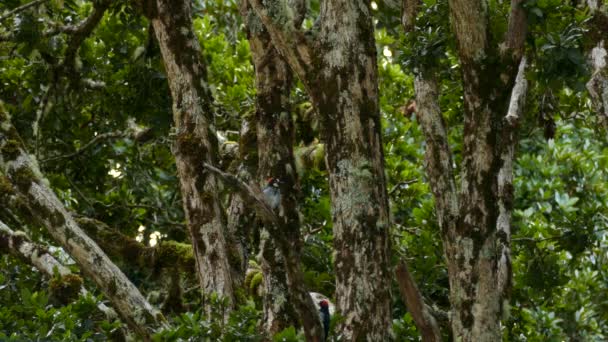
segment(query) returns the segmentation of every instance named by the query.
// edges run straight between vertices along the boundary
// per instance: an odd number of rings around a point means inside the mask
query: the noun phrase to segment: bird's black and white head
[[[267,186],[271,186],[277,188],[278,188],[280,184],[280,180],[277,178],[271,177],[267,179]]]
[[[329,314],[329,302],[326,300],[324,299],[319,302],[320,310],[321,311],[327,311]]]

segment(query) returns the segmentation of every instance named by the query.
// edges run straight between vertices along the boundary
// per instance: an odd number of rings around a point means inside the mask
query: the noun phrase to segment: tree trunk
[[[425,167],[436,202],[436,209],[446,255],[450,285],[452,338],[459,341],[501,341],[500,323],[511,284],[510,241],[510,226],[513,196],[512,177],[516,136],[515,128],[522,113],[526,90],[524,74],[525,61],[517,71],[522,57],[526,30],[526,20],[520,0],[512,0],[508,32],[500,49],[490,42],[488,34],[489,17],[486,4],[473,0],[450,0],[451,24],[456,37],[461,68],[464,93],[464,144],[460,190],[456,185],[452,156],[448,143],[447,131],[438,102],[439,89],[434,70],[422,67],[415,79],[417,117],[423,130],[426,142]]]
[[[343,318],[338,329],[338,335],[345,340],[385,341],[391,339],[389,215],[380,131],[376,51],[373,20],[369,2],[344,0],[322,1],[318,28],[319,32],[301,33],[291,13],[278,3],[249,0],[250,4],[268,31],[276,48],[303,83],[321,118],[323,139],[326,146],[326,161],[329,173],[334,234],[337,310]]]
[[[465,341],[497,341],[501,339],[500,323],[503,315],[503,301],[507,301],[511,283],[510,242],[510,221],[513,194],[512,177],[513,152],[515,145],[511,124],[505,117],[519,62],[522,56],[526,25],[526,20],[520,0],[513,0],[508,32],[504,44],[506,49],[500,51],[490,43],[488,32],[489,16],[486,7],[481,2],[469,0],[450,0],[450,7],[452,24],[457,40],[463,78],[464,100],[464,141],[459,209],[455,229],[444,231],[444,243],[451,289],[452,319],[452,330],[455,339]]]
[[[151,21],[160,47],[173,101],[173,110],[176,133],[176,140],[174,151],[181,187],[182,199],[194,250],[198,276],[200,280],[204,298],[213,292],[230,300],[231,306],[235,303],[233,286],[225,236],[227,232],[225,218],[220,203],[218,182],[213,175],[207,173],[203,167],[203,163],[217,166],[219,153],[214,123],[213,100],[211,92],[206,80],[206,66],[203,62],[201,49],[193,29],[191,15],[191,2],[187,1],[151,0],[145,4],[144,13]]]
[[[261,235],[262,240],[260,253],[265,280],[265,307],[266,329],[271,335],[290,326],[302,324],[308,341],[319,341],[323,339],[323,332],[317,310],[304,284],[300,261],[301,248],[300,221],[297,206],[298,184],[293,148],[294,142],[294,127],[290,97],[293,81],[293,76],[289,66],[274,48],[270,37],[266,30],[255,28],[263,26],[259,19],[245,6],[243,13],[247,20],[249,38],[256,74],[256,114],[259,162],[258,169],[258,178],[263,184],[267,178],[277,178],[280,182],[281,201],[277,210],[280,223],[278,231],[282,236],[274,236],[265,228]],[[294,309],[299,313],[296,317]]]
[[[369,3],[361,1],[323,1],[321,11],[321,37],[320,46],[328,47],[320,57],[321,69],[318,75],[319,79],[313,99],[322,119],[322,138],[326,145],[326,160],[330,182],[334,236],[337,309],[344,318],[339,331],[346,340],[358,340],[381,341],[389,339],[391,322],[390,301],[390,264],[389,215],[380,127],[376,52],[373,23]]]

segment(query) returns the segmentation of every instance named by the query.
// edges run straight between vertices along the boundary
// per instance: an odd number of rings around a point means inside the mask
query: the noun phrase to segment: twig
[[[75,185],[71,179],[71,178],[66,175],[66,178],[72,189],[73,187],[76,191],[91,208],[94,208],[94,206],[91,200],[83,194],[79,188]]]
[[[32,126],[34,138],[35,138],[35,154],[38,160],[39,158],[40,136],[40,126],[42,121],[44,117],[52,106],[51,97],[53,92],[55,88],[55,84],[49,84],[44,91],[44,92],[37,110],[36,111],[36,117]]]
[[[41,161],[41,164],[45,164],[52,161],[63,159],[69,159],[75,157],[79,155],[99,142],[105,140],[120,138],[123,138],[127,136],[127,134],[120,132],[109,132],[103,133],[98,135],[91,140],[86,144],[75,152],[69,154],[52,157]]]
[[[44,2],[49,1],[47,0],[36,0],[31,2],[15,8],[4,15],[0,17],[0,22],[5,20],[13,15],[23,11],[27,9],[38,5]]]
[[[512,238],[512,241],[526,241],[535,243],[539,243],[547,241],[555,240],[559,240],[566,237],[571,236],[566,233],[560,235],[547,237],[545,238],[538,238],[538,239],[530,237],[524,237]],[[594,230],[589,234],[593,233],[596,233],[604,231],[608,231],[608,228],[604,228],[602,229]]]
[[[91,78],[82,78],[81,81],[82,85],[88,88],[93,90],[97,90],[102,89],[106,87],[106,83],[102,81],[90,79]]]
[[[419,182],[417,178],[414,179],[412,179],[400,182],[393,186],[389,192],[389,196],[392,196],[396,191],[400,190],[402,186],[409,185]]]
[[[92,32],[102,19],[106,10],[110,7],[111,1],[109,0],[105,0],[98,2],[96,2],[90,15],[76,26],[64,28],[64,32],[67,32],[71,34],[71,38],[68,42],[63,63],[63,67],[66,68],[65,72],[73,72],[74,64],[77,51],[82,43]]]

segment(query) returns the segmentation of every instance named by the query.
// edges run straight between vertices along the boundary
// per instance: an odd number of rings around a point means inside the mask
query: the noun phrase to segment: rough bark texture
[[[203,62],[199,43],[193,31],[190,1],[150,0],[144,4],[144,13],[151,21],[160,47],[173,101],[173,112],[176,131],[176,140],[174,151],[180,181],[183,205],[193,246],[197,269],[204,297],[212,293],[228,298],[233,306],[235,302],[233,284],[225,236],[227,232],[225,218],[220,203],[218,183],[213,175],[208,174],[202,166],[204,162],[217,166],[219,156],[217,139],[214,125],[213,98],[206,80],[206,66]]]
[[[391,339],[390,284],[389,257],[390,252],[388,200],[386,190],[380,129],[376,52],[373,21],[369,2],[360,0],[323,1],[321,5],[318,32],[302,33],[282,1],[262,4],[262,0],[249,0],[250,4],[268,31],[276,48],[303,83],[321,117],[322,135],[326,148],[326,162],[329,173],[334,234],[337,309],[343,319],[338,328],[338,335],[345,340],[385,341]]]
[[[608,126],[608,41],[606,37],[608,30],[608,5],[598,6],[598,2],[590,0],[585,3],[592,14],[592,19],[590,22],[590,29],[589,36],[592,41],[591,49],[587,53],[588,62],[592,75],[586,86],[592,100],[593,107],[597,113],[599,122],[605,130]]]
[[[357,340],[384,341],[390,339],[390,266],[389,215],[380,127],[376,51],[372,18],[368,1],[323,1],[321,12],[320,46],[327,49],[320,58],[319,83],[313,98],[322,118],[322,137],[326,147],[326,160],[330,182],[334,236],[337,310],[345,318],[338,329],[345,340]]]
[[[518,73],[518,65],[522,57],[526,30],[526,20],[521,0],[512,0],[508,32],[502,44],[495,43],[489,35],[488,4],[483,1],[465,0],[450,0],[451,23],[456,37],[462,72],[464,95],[464,146],[460,190],[456,185],[451,152],[448,145],[447,132],[438,103],[438,85],[432,70],[422,70],[415,78],[417,114],[427,142],[425,166],[436,202],[437,215],[442,232],[450,282],[451,318],[453,338],[459,341],[499,341],[501,337],[500,323],[503,311],[503,302],[507,300],[511,281],[510,246],[510,223],[513,195],[512,172],[516,138],[515,129],[520,117],[526,89],[523,73],[525,62],[521,63],[517,86],[511,95]]]
[[[249,240],[251,235],[256,228],[256,219],[253,211],[247,207],[246,203],[241,194],[237,192],[232,194],[227,209],[227,227],[229,236],[232,240],[228,244],[231,261],[232,275],[235,288],[242,287],[244,281],[250,254],[253,249],[249,244]],[[257,170],[257,140],[254,116],[244,118],[240,131],[240,137],[238,151],[238,157],[230,166],[231,172],[237,175],[242,180],[249,183],[254,181]]]
[[[31,159],[22,147],[21,140],[17,132],[10,122],[9,115],[0,108],[0,167],[4,173],[15,187],[16,191],[27,201],[26,205],[41,224],[45,226],[50,234],[74,259],[85,273],[96,283],[126,323],[145,339],[149,339],[152,332],[163,325],[165,321],[164,317],[148,303],[139,291],[110,259],[105,254],[82,230],[51,189],[41,173],[35,161]]]
[[[316,308],[304,284],[300,262],[301,244],[299,215],[297,205],[298,183],[293,149],[294,141],[294,124],[292,119],[290,97],[293,81],[293,75],[288,65],[273,46],[271,39],[260,20],[247,6],[243,7],[243,15],[247,20],[249,40],[256,73],[256,114],[259,163],[258,168],[258,178],[263,185],[265,180],[271,177],[279,180],[281,199],[277,212],[280,223],[277,231],[281,236],[270,234],[266,226],[261,235],[262,241],[260,249],[261,261],[265,285],[265,304],[264,308],[266,329],[271,335],[291,325],[302,325],[308,341],[319,341],[323,339],[323,332]],[[306,13],[302,1],[295,3],[299,13]],[[296,26],[303,20],[302,16],[293,20]]]

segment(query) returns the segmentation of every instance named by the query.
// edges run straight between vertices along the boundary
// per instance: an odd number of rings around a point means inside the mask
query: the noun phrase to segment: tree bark
[[[247,269],[250,254],[253,250],[250,244],[250,238],[252,234],[257,228],[256,219],[253,211],[247,207],[246,202],[239,192],[231,194],[227,211],[227,228],[232,242],[227,245],[234,248],[229,250],[229,254],[234,261],[231,262],[233,281],[235,288],[242,287]],[[257,137],[255,123],[255,118],[252,116],[243,119],[240,131],[240,137],[238,151],[238,158],[231,163],[230,170],[242,180],[249,183],[254,181],[257,170]]]
[[[592,19],[589,23],[590,27],[589,36],[592,41],[592,47],[587,53],[588,63],[592,74],[586,85],[592,101],[593,107],[597,113],[598,117],[598,121],[604,129],[608,129],[608,46],[608,42],[606,38],[606,31],[608,27],[608,6],[592,0],[588,0],[584,2],[592,15]]]
[[[305,33],[300,31],[293,18],[282,2],[266,2],[250,0],[250,4],[265,26],[276,48],[302,82],[321,118],[322,138],[326,147],[326,161],[330,182],[334,236],[337,309],[343,319],[338,328],[338,336],[346,340],[364,340],[383,341],[391,339],[390,282],[390,267],[389,215],[380,128],[376,51],[373,20],[369,2],[360,0],[355,1],[343,0],[321,2],[318,31]]]
[[[444,231],[444,244],[447,258],[451,292],[452,314],[452,330],[455,338],[464,341],[497,341],[501,339],[500,323],[503,313],[503,301],[507,300],[511,284],[510,239],[510,218],[512,207],[513,186],[506,178],[512,178],[512,164],[514,141],[511,137],[511,127],[505,118],[505,112],[510,100],[510,90],[513,86],[519,61],[522,55],[525,32],[525,18],[520,0],[513,0],[509,28],[505,42],[506,50],[502,52],[492,46],[487,35],[489,19],[487,7],[476,1],[464,0],[451,0],[450,5],[452,23],[456,35],[463,76],[465,113],[464,126],[464,142],[459,209],[455,230]],[[510,155],[510,160],[503,160],[504,155]]]
[[[128,325],[146,340],[150,339],[151,334],[157,329],[165,325],[165,320],[161,313],[152,307],[145,299],[134,285],[91,239],[85,234],[48,185],[48,181],[43,177],[35,161],[31,159],[22,146],[21,139],[16,130],[12,125],[8,114],[0,106],[0,167],[3,172],[14,185],[14,189],[2,189],[2,191],[15,191],[26,200],[25,204],[40,223],[44,225],[50,234],[70,255],[79,265],[84,273],[88,275],[94,281]]]
[[[508,31],[500,49],[490,42],[488,6],[483,2],[471,0],[450,0],[451,25],[456,36],[461,69],[464,94],[464,146],[460,190],[456,184],[452,156],[448,143],[447,131],[438,102],[439,92],[435,72],[431,69],[420,69],[415,79],[417,117],[422,127],[426,142],[425,168],[436,200],[436,209],[443,240],[450,282],[451,320],[453,339],[460,341],[499,341],[501,337],[500,323],[511,284],[510,241],[510,226],[513,196],[512,176],[517,126],[522,109],[526,90],[524,74],[525,61],[518,67],[522,58],[526,28],[526,20],[521,0],[512,0]]]
[[[191,1],[149,0],[143,4],[144,13],[151,22],[160,47],[173,101],[173,113],[176,132],[176,140],[174,151],[180,181],[183,205],[194,250],[195,259],[204,299],[213,292],[228,299],[231,307],[235,302],[234,291],[226,239],[227,230],[226,223],[219,196],[219,186],[214,176],[207,173],[203,166],[204,162],[217,166],[219,153],[214,123],[213,98],[207,81],[206,66],[203,61],[200,45],[194,33],[192,22]]]
[[[293,148],[294,142],[294,128],[290,98],[293,82],[293,76],[289,66],[276,50],[267,31],[263,29],[263,24],[245,2],[243,8],[243,15],[247,20],[248,35],[256,74],[256,119],[259,163],[258,168],[258,178],[262,184],[271,177],[279,180],[281,197],[278,212],[280,226],[276,230],[281,236],[272,235],[266,226],[261,235],[260,257],[265,283],[265,293],[264,306],[266,330],[272,335],[292,325],[302,325],[308,341],[322,341],[323,333],[317,310],[304,284],[300,261],[301,248],[300,221],[297,206],[298,184]],[[298,13],[306,13],[302,3],[295,4]],[[303,16],[294,19],[294,26],[302,22]]]

